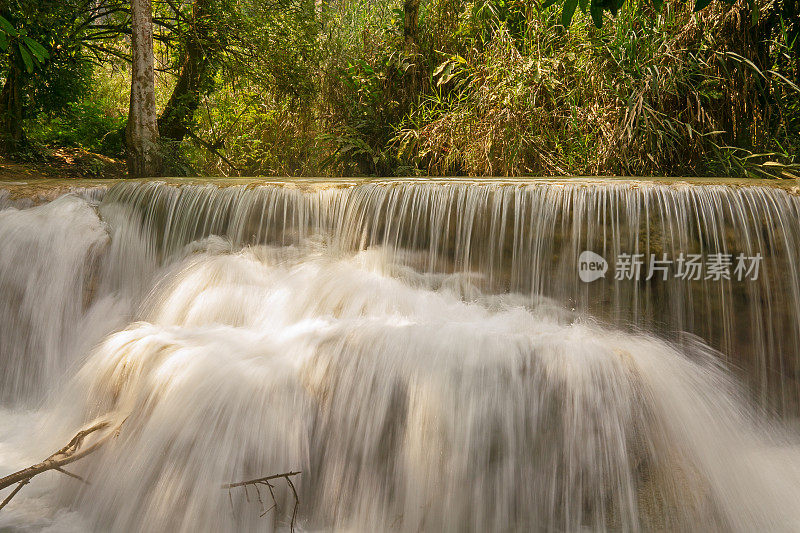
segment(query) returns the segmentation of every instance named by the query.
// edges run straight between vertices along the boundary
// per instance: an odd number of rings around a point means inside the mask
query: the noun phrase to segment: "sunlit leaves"
[[[467,77],[462,76],[466,71],[466,61],[462,56],[455,54],[439,65],[434,71],[432,75],[437,81],[437,86],[441,86],[446,85],[456,78],[460,78],[456,84],[456,88],[460,88],[465,83],[469,81]]]

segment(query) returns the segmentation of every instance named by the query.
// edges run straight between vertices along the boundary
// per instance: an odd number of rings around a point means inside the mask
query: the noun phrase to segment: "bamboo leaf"
[[[799,87],[794,83],[781,74],[773,70],[768,70],[767,72],[771,74],[772,74],[780,79],[790,87],[794,90],[800,93],[800,87]]]
[[[562,17],[561,21],[563,26],[567,29],[569,27],[573,18],[576,8],[578,4],[578,0],[566,0],[564,6],[562,13]]]
[[[33,54],[40,62],[44,62],[49,56],[48,51],[39,43],[33,39],[29,37],[25,36],[23,39],[25,43],[30,50]]]
[[[444,70],[450,62],[450,60],[448,59],[439,65],[435,70],[432,75],[435,77],[439,76]]]
[[[28,73],[33,73],[33,61],[31,56],[25,47],[21,43],[18,48],[26,69]]]
[[[592,0],[590,11],[591,17],[594,23],[597,28],[601,28],[603,24],[603,8],[598,0]]]
[[[12,37],[16,37],[17,33],[12,24],[8,20],[1,16],[0,17],[0,30],[5,33]]]
[[[437,87],[438,86],[444,85],[452,79],[454,75],[453,70],[453,63],[448,62],[447,66],[441,74],[441,76],[437,83]]]

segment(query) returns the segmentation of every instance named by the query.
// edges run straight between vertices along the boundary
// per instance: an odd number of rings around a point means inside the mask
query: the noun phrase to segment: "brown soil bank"
[[[46,150],[40,159],[31,161],[13,160],[0,156],[0,180],[5,181],[51,179],[74,179],[97,178],[113,179],[126,177],[125,162],[78,148],[58,148]]]

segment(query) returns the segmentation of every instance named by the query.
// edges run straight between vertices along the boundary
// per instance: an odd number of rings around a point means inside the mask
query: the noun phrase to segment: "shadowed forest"
[[[541,3],[516,0],[152,0],[152,24],[158,168],[149,175],[309,176],[484,175],[702,175],[795,178],[800,172],[800,0],[663,2],[560,0]],[[131,153],[125,135],[131,101],[132,2],[112,0],[1,0],[0,5],[0,145],[7,160],[40,161],[55,150],[70,149],[87,155],[85,173],[99,172],[105,158],[124,159]]]

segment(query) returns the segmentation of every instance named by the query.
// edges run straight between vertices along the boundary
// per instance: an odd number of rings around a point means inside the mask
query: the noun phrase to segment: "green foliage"
[[[403,49],[403,14],[397,2],[372,2],[364,0],[329,3],[323,15],[324,31],[321,35],[322,47],[320,54],[320,83],[321,134],[316,138],[325,154],[321,159],[321,170],[327,173],[350,175],[387,175],[393,173],[398,161],[386,148],[395,131],[396,125],[407,112],[414,98],[415,90],[410,74],[416,69],[419,58]]]
[[[114,157],[122,156],[127,109],[125,99],[120,99],[120,94],[124,94],[128,81],[126,76],[113,75],[111,70],[101,69],[82,82],[81,93],[71,93],[68,101],[59,101],[44,107],[44,111],[38,114],[27,123],[31,138],[35,143],[48,146],[76,147]],[[62,77],[54,76],[54,83],[69,83],[70,77]],[[58,112],[44,112],[58,108]],[[51,88],[42,92],[52,93]]]
[[[118,25],[120,15],[124,16],[125,9],[114,0],[99,0],[95,2],[80,0],[6,0],[0,12],[5,23],[1,23],[7,53],[0,55],[0,78],[4,78],[4,94],[10,96],[0,102],[4,128],[13,132],[2,140],[3,148],[10,154],[32,150],[22,125],[35,126],[53,119],[62,121],[70,117],[82,119],[90,110],[75,111],[89,89],[93,69],[99,63],[110,63],[116,59],[108,47],[102,46],[104,40],[120,36],[125,29]]]
[[[400,50],[395,50],[387,55],[372,57],[370,63],[363,59],[356,60],[338,71],[342,84],[337,100],[329,103],[339,106],[331,129],[336,133],[320,135],[319,140],[328,145],[331,150],[331,155],[323,160],[323,170],[338,170],[347,174],[357,174],[388,175],[393,173],[392,167],[398,163],[384,148],[395,133],[395,126],[408,110],[410,103],[409,92],[404,85],[404,78],[414,66],[410,57]]]
[[[792,166],[797,154],[797,92],[793,90],[794,62],[778,68],[781,56],[796,57],[790,38],[772,35],[767,59],[755,57],[759,37],[751,37],[749,7],[714,4],[698,15],[690,5],[653,3],[608,5],[614,16],[611,23],[597,29],[588,0],[576,2],[572,14],[516,0],[432,0],[421,5],[417,42],[410,50],[403,36],[403,12],[398,1],[338,0],[322,5],[310,76],[301,78],[313,87],[308,96],[289,105],[273,90],[261,95],[258,88],[272,86],[263,78],[247,77],[247,89],[228,87],[209,98],[210,108],[203,122],[204,136],[228,158],[233,166],[214,155],[214,172],[363,175],[446,174],[748,174],[764,172],[764,163]],[[775,62],[774,68],[752,67],[766,60]],[[214,124],[231,125],[217,128],[230,134],[214,134]]]
[[[314,73],[318,27],[313,0],[200,0],[182,4],[176,28],[161,28],[166,41],[156,43],[157,53],[168,55],[171,73],[178,74],[187,46],[194,45],[202,50],[202,64],[205,71],[195,94],[184,94],[178,105],[197,105],[188,124],[189,133],[183,141],[172,145],[165,152],[170,173],[261,174],[298,173],[299,161],[308,159],[303,150],[308,137],[303,130],[308,121],[308,109],[315,95]],[[167,17],[175,3],[157,3],[157,12]],[[170,76],[165,76],[170,92],[173,81]],[[170,99],[167,93],[161,101]]]
[[[170,170],[180,174],[341,175],[724,174],[766,177],[796,173],[800,154],[800,23],[796,0],[740,0],[736,3],[599,0],[549,0],[541,4],[518,0],[428,0],[420,4],[416,31],[405,32],[402,0],[181,0],[154,2],[160,108],[168,101],[190,47],[200,45],[203,69],[186,137],[164,148]],[[128,89],[103,82],[110,64],[119,67],[129,53],[127,41],[118,38],[127,23],[126,8],[110,8],[108,30],[91,23],[79,32],[93,37],[64,39],[76,27],[78,0],[41,0],[53,9],[35,11],[33,0],[12,0],[13,28],[26,27],[26,36],[50,51],[50,57],[25,78],[25,122],[38,142],[76,146],[107,153],[119,153]],[[23,36],[18,38],[35,68],[34,48]],[[20,68],[25,69],[23,53],[17,53]],[[8,69],[8,53],[0,69]]]
[[[119,156],[121,152],[121,139],[120,130],[124,128],[125,122],[124,118],[107,115],[94,101],[88,101],[70,103],[68,108],[64,114],[48,121],[33,129],[31,137],[45,144],[70,147],[79,147],[87,150],[114,156]]]
[[[224,83],[219,79],[216,90],[206,98],[201,112],[197,115],[194,130],[196,135],[204,140],[206,146],[200,145],[194,140],[185,140],[182,147],[187,163],[197,171],[208,174],[245,175],[308,175],[318,168],[314,160],[316,149],[309,116],[297,111],[290,98],[265,98],[260,86],[247,80],[239,80],[238,84]],[[223,154],[224,158],[217,156],[214,152]]]
[[[786,60],[783,72],[755,65],[780,64],[779,57],[798,57],[786,36],[770,34],[770,25],[751,29],[747,6],[710,8],[700,16],[678,4],[667,4],[659,13],[628,4],[620,9],[613,24],[596,29],[587,26],[588,17],[576,10],[569,32],[559,27],[554,10],[528,12],[522,39],[496,19],[488,41],[471,37],[466,46],[457,42],[440,51],[441,60],[431,72],[431,85],[401,126],[393,142],[401,159],[433,174],[718,174],[773,176],[778,169],[790,170],[798,159],[797,112],[800,95],[791,79],[798,75]],[[455,19],[460,30],[475,10],[468,6]]]
[[[38,72],[33,82],[28,85],[28,98],[26,105],[29,116],[55,116],[65,112],[75,103],[83,100],[93,89],[93,78],[94,66],[86,61],[77,60],[64,54],[58,54],[45,68]]]
[[[0,15],[0,51],[9,52],[14,61],[21,61],[23,67],[29,74],[33,73],[34,69],[41,69],[50,55],[46,48],[34,39],[27,35],[27,30],[23,27],[15,28],[8,19]]]
[[[217,7],[218,18],[215,22],[212,40],[219,44],[219,60],[226,81],[245,80],[259,85],[273,97],[294,99],[298,102],[309,97],[314,93],[313,73],[316,57],[316,44],[318,27],[315,15],[314,0],[219,0]]]

